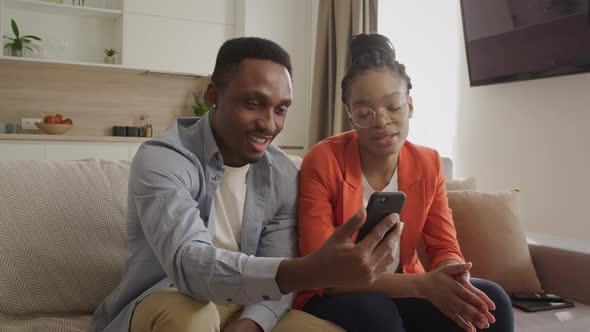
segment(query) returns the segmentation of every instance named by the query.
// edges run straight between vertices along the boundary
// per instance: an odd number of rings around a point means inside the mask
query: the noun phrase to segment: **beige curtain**
[[[312,94],[312,104],[308,142],[308,148],[323,139],[350,129],[349,120],[341,100],[341,82],[350,63],[350,53],[349,49],[352,36],[361,33],[377,33],[377,10],[378,0],[319,0],[317,33],[313,87]]]

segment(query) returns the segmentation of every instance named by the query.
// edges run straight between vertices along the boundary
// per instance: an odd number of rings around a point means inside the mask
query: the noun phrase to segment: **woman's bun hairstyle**
[[[351,49],[352,63],[361,56],[365,54],[378,53],[385,57],[389,57],[392,61],[396,59],[395,51],[393,46],[390,40],[386,37],[382,35],[378,34],[360,34],[353,36],[350,51]]]
[[[343,103],[347,105],[350,92],[350,86],[353,79],[359,74],[371,69],[388,68],[394,72],[397,72],[405,82],[408,94],[412,86],[411,79],[407,74],[404,65],[399,63],[396,59],[396,55],[395,50],[390,40],[385,36],[378,34],[360,34],[352,37],[350,49],[352,60],[346,74],[341,83],[342,94],[341,97]]]

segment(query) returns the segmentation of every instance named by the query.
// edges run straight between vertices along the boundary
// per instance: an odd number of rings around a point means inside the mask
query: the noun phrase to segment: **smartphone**
[[[510,294],[511,299],[519,301],[526,301],[547,302],[565,302],[566,300],[554,294],[544,293],[520,293],[519,292]]]
[[[367,216],[365,221],[357,235],[356,242],[357,243],[363,240],[371,231],[379,223],[388,215],[392,213],[400,214],[404,204],[406,196],[403,192],[374,192],[371,196],[367,205]],[[397,224],[388,230],[386,236],[394,230],[397,226]]]

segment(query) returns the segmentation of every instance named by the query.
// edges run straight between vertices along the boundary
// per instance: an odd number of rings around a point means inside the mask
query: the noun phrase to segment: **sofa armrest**
[[[588,284],[590,280],[590,254],[585,245],[576,247],[571,247],[571,242],[567,245],[560,245],[555,241],[544,239],[540,241],[532,240],[529,235],[529,247],[532,259],[534,265],[539,279],[545,292],[559,295],[570,300],[590,305],[590,288]]]

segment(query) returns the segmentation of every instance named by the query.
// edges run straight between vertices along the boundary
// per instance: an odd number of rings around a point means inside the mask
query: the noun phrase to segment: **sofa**
[[[92,312],[97,306],[118,284],[126,252],[126,203],[129,162],[88,159],[77,161],[0,161],[0,331],[88,331]],[[530,242],[532,260],[544,289],[578,302],[575,308],[531,314],[515,311],[517,331],[590,331],[590,286],[590,251],[584,242],[573,248],[560,247],[560,239],[549,239],[539,236]]]

